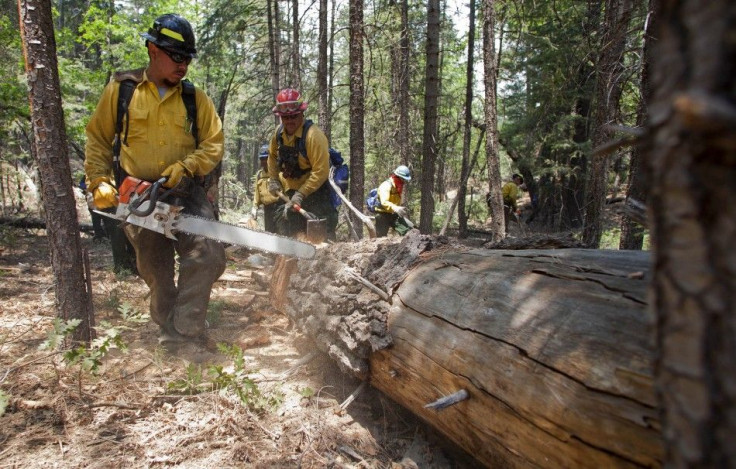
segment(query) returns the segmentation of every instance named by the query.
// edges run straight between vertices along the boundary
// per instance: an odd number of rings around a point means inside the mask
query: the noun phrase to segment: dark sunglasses
[[[156,47],[164,52],[172,61],[178,64],[185,63],[188,65],[192,62],[192,58],[186,55],[177,52],[171,51],[161,47]]]
[[[282,120],[294,120],[298,118],[302,114],[291,114],[289,115],[282,115],[280,116]]]

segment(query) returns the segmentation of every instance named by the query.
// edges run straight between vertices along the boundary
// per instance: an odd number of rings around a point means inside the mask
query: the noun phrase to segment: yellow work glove
[[[165,187],[172,188],[178,185],[184,177],[192,177],[192,172],[185,166],[183,162],[179,161],[167,167],[162,173],[162,177],[168,177],[167,181],[162,185]]]
[[[118,193],[115,187],[110,183],[108,178],[98,178],[90,183],[90,189],[92,193],[94,207],[99,210],[100,210],[118,206]]]

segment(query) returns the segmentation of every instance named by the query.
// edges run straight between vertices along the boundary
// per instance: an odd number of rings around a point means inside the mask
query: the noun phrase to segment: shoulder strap
[[[195,148],[199,146],[199,140],[197,122],[196,91],[195,86],[190,81],[186,79],[182,81],[182,97],[187,113],[187,117],[191,124],[191,132],[195,142]]]
[[[142,81],[144,68],[134,70],[130,71],[116,72],[113,78],[120,83],[117,102],[117,112],[115,126],[115,136],[112,147],[113,155],[113,171],[118,187],[124,177],[121,170],[120,163],[120,150],[123,143],[127,144],[127,139],[129,116],[128,108],[134,92],[138,84]],[[126,129],[125,136],[121,139],[123,123],[123,118],[126,118]]]
[[[307,152],[306,145],[306,141],[307,133],[313,122],[311,119],[306,119],[303,125],[302,137],[298,139],[297,144],[297,149],[309,162],[309,158]]]

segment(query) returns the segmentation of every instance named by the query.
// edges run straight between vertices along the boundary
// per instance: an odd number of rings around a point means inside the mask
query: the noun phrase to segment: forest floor
[[[43,347],[54,336],[55,303],[54,284],[45,230],[0,227],[0,468],[126,468],[130,467],[183,468],[293,468],[477,468],[472,458],[369,385],[348,405],[342,405],[362,383],[341,372],[328,357],[315,352],[313,344],[287,317],[273,308],[268,300],[269,278],[273,257],[242,249],[228,249],[228,268],[213,287],[208,317],[207,343],[164,347],[158,343],[158,327],[148,319],[148,288],[135,274],[114,275],[109,244],[82,234],[82,245],[89,253],[93,282],[93,299],[98,336],[119,332],[119,342],[108,350],[97,345],[79,353],[78,358],[98,368],[89,372],[80,361],[73,363],[60,347]]]
[[[348,406],[340,406],[362,383],[342,373],[328,357],[315,353],[309,339],[293,326],[288,317],[274,310],[268,300],[268,282],[272,258],[242,249],[228,249],[228,268],[213,287],[208,317],[207,343],[164,347],[158,343],[158,327],[148,319],[148,288],[135,274],[114,275],[109,244],[82,233],[82,245],[89,253],[93,282],[93,299],[98,336],[119,332],[119,344],[108,349],[95,345],[77,355],[88,365],[98,365],[94,372],[66,358],[62,347],[43,347],[53,335],[55,312],[54,282],[45,230],[0,228],[0,463],[0,468],[156,467],[199,468],[209,467],[396,468],[475,468],[472,458],[444,440],[430,428],[369,385]]]

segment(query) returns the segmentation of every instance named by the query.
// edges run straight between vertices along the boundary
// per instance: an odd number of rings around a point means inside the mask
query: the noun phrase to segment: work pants
[[[376,212],[375,220],[376,222],[376,237],[383,237],[387,236],[389,229],[393,227],[397,234],[403,236],[411,229],[403,217],[399,217],[396,213],[380,212]]]
[[[126,225],[125,232],[136,252],[138,272],[151,290],[150,313],[153,321],[167,331],[173,329],[183,336],[196,337],[204,333],[208,305],[212,286],[225,269],[226,259],[223,244],[203,237],[182,233],[176,233],[177,240],[173,240],[162,234],[133,225]],[[215,213],[202,187],[193,185],[189,197],[163,201],[184,206],[182,213],[210,219],[215,219]],[[174,281],[175,267],[175,252],[179,257],[178,285]]]

